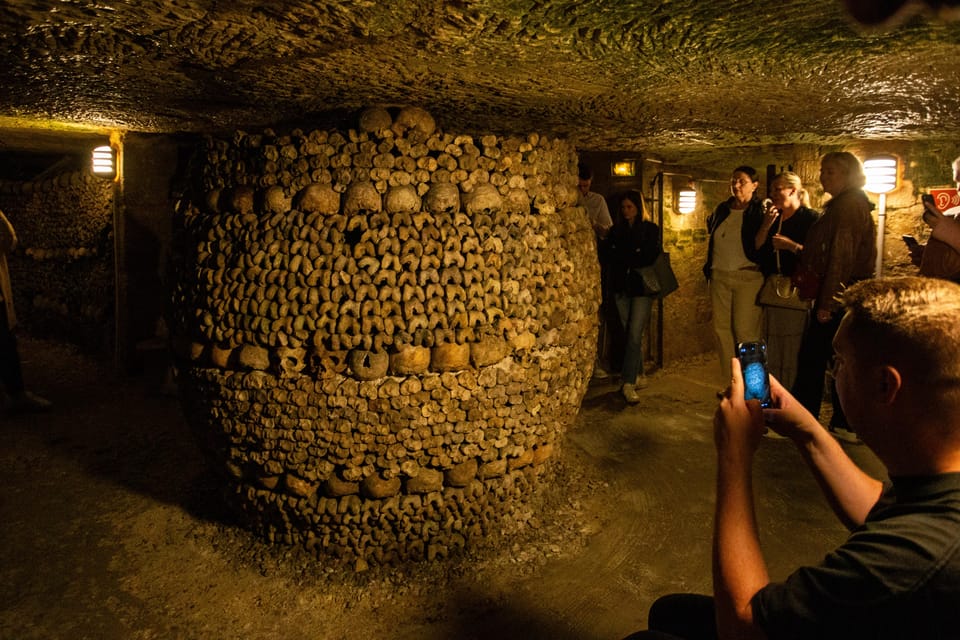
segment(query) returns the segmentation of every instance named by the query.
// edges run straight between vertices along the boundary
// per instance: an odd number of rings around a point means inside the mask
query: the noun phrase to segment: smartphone
[[[919,243],[914,236],[910,235],[902,235],[902,239],[905,244],[909,250],[913,250],[918,247],[919,247]]]
[[[740,362],[745,388],[745,400],[758,399],[762,407],[771,407],[770,383],[767,368],[766,343],[762,341],[750,342],[740,343],[737,348],[737,356]]]

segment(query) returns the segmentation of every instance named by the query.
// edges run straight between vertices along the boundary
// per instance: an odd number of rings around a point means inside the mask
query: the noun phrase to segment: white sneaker
[[[605,380],[610,378],[610,373],[608,372],[599,365],[596,365],[593,371],[592,378],[598,380]]]
[[[621,391],[625,399],[628,404],[636,404],[640,402],[640,398],[636,391],[635,385],[630,384],[625,384],[621,386]]]
[[[635,385],[635,389],[645,389],[648,385],[648,381],[646,375],[640,375],[637,379]]]

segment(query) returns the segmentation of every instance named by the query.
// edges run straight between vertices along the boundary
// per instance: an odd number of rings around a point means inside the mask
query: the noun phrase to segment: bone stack
[[[236,506],[265,537],[360,563],[443,557],[509,525],[544,474],[577,412],[595,350],[599,276],[593,233],[584,211],[576,205],[576,153],[568,142],[534,134],[525,137],[473,136],[443,133],[424,109],[408,107],[395,112],[372,108],[361,114],[355,130],[269,131],[206,141],[199,179],[205,191],[183,202],[177,217],[178,270],[174,295],[174,328],[186,414],[215,462],[227,473]]]

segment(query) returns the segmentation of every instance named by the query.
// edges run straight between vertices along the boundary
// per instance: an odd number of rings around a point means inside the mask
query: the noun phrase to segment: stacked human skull
[[[209,138],[201,150],[203,191],[184,201],[178,213],[178,256],[173,326],[186,414],[213,461],[224,470],[236,506],[263,536],[364,564],[446,556],[527,517],[524,505],[550,473],[549,461],[576,415],[594,356],[599,273],[592,231],[583,210],[572,203],[577,157],[569,142],[537,135],[479,138],[442,132],[424,109],[406,107],[395,114],[380,108],[361,113],[357,131],[323,130],[237,134],[230,140]]]

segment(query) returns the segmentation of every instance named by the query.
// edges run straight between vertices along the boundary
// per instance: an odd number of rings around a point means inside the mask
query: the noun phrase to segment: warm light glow
[[[92,173],[97,176],[111,178],[115,176],[116,172],[114,161],[114,153],[112,148],[108,144],[94,149],[92,153]]]
[[[689,214],[695,211],[697,204],[697,194],[695,190],[691,189],[683,189],[679,191],[677,201],[677,211],[681,214]]]
[[[887,193],[895,189],[897,185],[898,163],[897,158],[890,156],[879,156],[865,160],[863,164],[865,173],[867,180],[864,189],[872,193],[882,194]]]
[[[636,176],[636,168],[634,160],[624,160],[622,161],[616,162],[611,165],[611,175],[618,177],[632,177]]]

